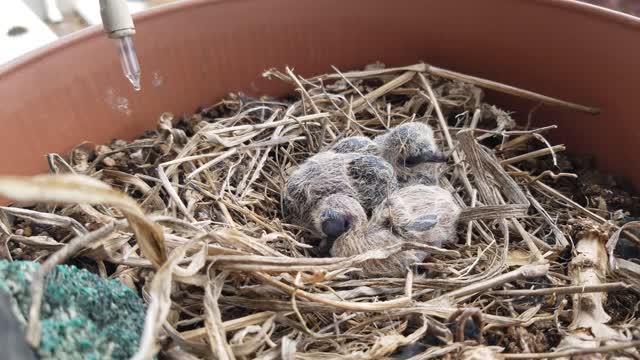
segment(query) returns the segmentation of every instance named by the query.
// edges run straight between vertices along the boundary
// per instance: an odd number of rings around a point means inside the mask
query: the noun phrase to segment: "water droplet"
[[[162,85],[163,83],[163,78],[159,72],[157,70],[153,75],[152,84],[154,87],[158,87]]]
[[[128,78],[131,83],[132,84],[135,91],[140,91],[141,89],[140,77],[138,76],[128,76]]]

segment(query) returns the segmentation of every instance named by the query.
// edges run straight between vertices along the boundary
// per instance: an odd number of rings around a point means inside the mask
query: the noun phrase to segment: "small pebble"
[[[105,157],[102,161],[103,164],[108,167],[112,167],[116,166],[116,162],[113,158],[109,157]]]
[[[111,148],[105,145],[97,145],[95,149],[95,154],[98,156],[111,152],[112,150]]]
[[[119,139],[113,142],[113,146],[115,149],[122,148],[127,146],[127,142],[123,140]]]
[[[140,149],[130,154],[130,158],[135,161],[140,162],[144,161],[143,160],[143,156],[142,149]]]

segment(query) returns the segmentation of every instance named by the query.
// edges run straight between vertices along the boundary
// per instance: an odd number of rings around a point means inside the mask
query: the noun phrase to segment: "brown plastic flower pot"
[[[0,145],[0,174],[32,174],[46,171],[45,154],[49,152],[67,153],[78,142],[104,143],[114,138],[130,139],[155,126],[158,115],[165,111],[181,114],[215,102],[231,91],[276,95],[288,90],[280,82],[261,79],[261,73],[268,68],[289,65],[305,76],[330,71],[330,64],[342,69],[356,68],[377,60],[390,65],[407,65],[422,61],[453,70],[494,80],[570,101],[600,108],[604,111],[598,116],[544,106],[534,117],[541,122],[560,125],[553,140],[566,143],[572,153],[594,153],[601,169],[627,177],[640,186],[640,167],[635,166],[635,146],[640,140],[639,72],[640,46],[640,19],[567,0],[348,0],[194,0],[180,2],[151,10],[136,17],[138,33],[135,40],[143,72],[142,92],[136,93],[122,75],[114,43],[103,35],[100,27],[94,27],[68,37],[0,68],[0,118],[2,135]],[[495,96],[492,100],[507,109],[517,109],[516,120],[525,121],[528,112],[535,104],[506,96]]]

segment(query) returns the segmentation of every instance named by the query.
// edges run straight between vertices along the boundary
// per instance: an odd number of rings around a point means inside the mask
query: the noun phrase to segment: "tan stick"
[[[497,82],[452,71],[422,63],[411,66],[378,70],[373,70],[346,72],[339,76],[334,74],[317,77],[317,79],[333,79],[343,77],[352,79],[359,78],[366,78],[402,71],[413,71],[421,73],[426,72],[444,78],[461,81],[481,87],[531,100],[549,105],[564,107],[593,114],[600,114],[600,109],[573,103],[547,96],[537,93]]]
[[[525,160],[529,160],[558,152],[565,151],[566,147],[563,145],[557,145],[550,148],[546,148],[538,150],[517,156],[507,159],[500,161],[501,165],[507,165],[517,163]]]
[[[433,66],[427,65],[427,72],[444,78],[461,81],[481,87],[508,94],[524,98],[549,105],[564,107],[592,114],[600,114],[600,109],[585,106],[557,99],[519,88],[477,77],[467,75]]]
[[[487,293],[488,295],[507,296],[531,296],[552,295],[573,294],[612,291],[628,289],[631,285],[621,282],[616,282],[614,283],[608,283],[597,285],[573,286],[555,287],[538,289],[524,290],[503,290],[491,291]]]
[[[430,83],[424,75],[420,73],[419,77],[424,88],[427,90],[429,98],[435,108],[440,126],[444,134],[449,149],[454,149],[454,146],[452,138],[448,129],[448,125],[444,117],[438,101],[432,88]],[[454,152],[454,160],[459,163],[459,159],[456,152]]]
[[[516,218],[511,219],[513,224],[527,245],[530,251],[537,261],[543,261],[544,259],[539,249],[538,249],[529,233],[528,233]]]
[[[524,144],[530,140],[532,137],[533,139],[533,134],[524,134],[508,141],[500,145],[500,150],[503,151],[510,149],[519,147],[520,145]]]
[[[371,303],[362,303],[346,301],[337,301],[314,295],[302,290],[298,290],[293,287],[274,279],[269,275],[259,272],[255,272],[251,274],[259,279],[280,289],[291,294],[296,290],[296,295],[307,300],[326,305],[332,306],[338,309],[350,311],[385,311],[406,306],[411,302],[411,298],[403,297],[394,300]]]
[[[466,246],[471,246],[472,236],[473,222],[469,221],[469,222],[467,226],[466,243],[465,241]],[[477,190],[473,188],[471,196],[471,203],[470,207],[472,208],[476,207],[477,199]]]
[[[411,80],[415,76],[415,72],[405,72],[405,73],[374,90],[365,95],[365,97],[354,101],[352,107],[353,105],[353,111],[356,112],[360,111],[364,106],[387,93],[392,90],[397,88]]]
[[[472,295],[491,288],[502,285],[506,283],[524,278],[531,278],[543,276],[548,272],[549,265],[545,264],[543,265],[525,265],[515,270],[495,277],[484,281],[472,284],[450,292],[443,295],[443,297],[453,298],[457,298],[469,295]]]
[[[561,358],[570,357],[578,355],[597,354],[601,354],[623,350],[640,346],[640,341],[632,341],[620,344],[603,346],[599,347],[584,349],[580,349],[542,353],[512,354],[501,354],[499,358],[506,359],[538,359]]]
[[[231,360],[236,359],[228,341],[222,320],[222,315],[218,303],[224,282],[228,274],[223,272],[213,279],[209,279],[210,283],[206,286],[205,291],[204,307],[205,313],[205,327],[211,352],[216,359],[225,360]]]

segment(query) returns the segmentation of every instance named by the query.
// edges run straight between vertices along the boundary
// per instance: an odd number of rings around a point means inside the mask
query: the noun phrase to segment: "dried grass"
[[[57,263],[73,255],[104,277],[117,279],[139,291],[149,304],[144,333],[137,359],[148,359],[161,350],[168,357],[286,359],[371,359],[389,356],[402,346],[428,341],[430,348],[413,358],[424,359],[449,356],[471,358],[504,351],[508,358],[541,358],[593,352],[587,346],[549,355],[564,337],[571,336],[572,309],[566,304],[592,293],[618,291],[638,294],[639,265],[624,259],[615,260],[612,249],[622,229],[553,188],[553,182],[575,176],[544,168],[533,173],[517,168],[523,162],[562,151],[564,146],[551,146],[542,134],[555,128],[519,129],[507,113],[483,102],[483,87],[544,103],[597,114],[598,110],[423,64],[387,70],[376,64],[363,71],[328,74],[305,80],[290,69],[267,71],[264,75],[286,81],[296,88],[298,95],[285,99],[251,98],[238,93],[196,114],[178,119],[163,113],[157,129],[132,142],[116,141],[108,146],[77,146],[68,161],[54,153],[47,157],[53,177],[0,178],[0,194],[21,202],[23,207],[0,208],[0,255]],[[397,244],[349,258],[322,259],[309,257],[309,232],[282,219],[282,193],[287,175],[306,158],[349,135],[374,136],[391,127],[410,120],[432,124],[442,148],[451,151],[453,161],[441,179],[441,185],[452,192],[463,209],[457,243],[438,250],[413,243]],[[578,241],[570,230],[578,217],[590,218],[607,233],[616,231],[608,252],[608,273],[600,283],[581,284],[569,270],[570,260],[564,250]],[[382,259],[406,249],[425,249],[434,254],[417,266],[422,273],[400,278],[350,278],[363,260]],[[624,321],[608,325],[626,340],[595,339],[599,350],[637,357],[631,335],[638,332],[640,322],[634,309],[628,309]],[[480,345],[472,338],[461,339],[454,322],[481,318]],[[485,144],[492,139],[498,143],[495,147]],[[535,141],[543,147],[528,149]],[[30,319],[37,330],[37,316]]]

